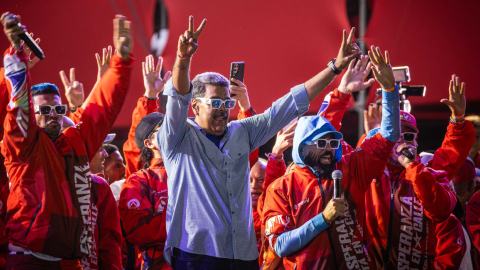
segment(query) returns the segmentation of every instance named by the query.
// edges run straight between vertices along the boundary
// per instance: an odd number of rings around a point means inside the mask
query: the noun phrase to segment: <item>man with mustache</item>
[[[401,111],[401,136],[394,146],[391,157],[383,173],[376,176],[366,195],[366,232],[369,239],[368,249],[373,259],[373,267],[379,269],[391,269],[403,267],[420,268],[424,265],[437,266],[442,268],[448,265],[455,265],[457,260],[456,255],[464,249],[462,241],[455,242],[448,239],[451,235],[444,235],[438,232],[446,228],[452,228],[452,221],[450,215],[455,206],[456,200],[455,193],[447,180],[452,178],[463,164],[475,139],[475,130],[471,122],[463,118],[466,109],[465,90],[465,84],[460,82],[458,77],[453,74],[449,87],[449,98],[440,101],[449,106],[452,114],[442,146],[435,152],[432,159],[425,165],[421,164],[417,154],[417,143],[418,131],[416,120],[412,114]],[[325,113],[329,114],[335,126],[339,124],[348,104],[336,98],[331,98]],[[403,150],[411,151],[415,158],[411,159],[402,154]],[[376,133],[379,129],[373,129],[368,134],[367,139]],[[447,249],[442,247],[442,243],[451,241]],[[331,114],[330,108],[335,108],[336,115]]]
[[[249,153],[263,144],[294,118],[306,112],[309,104],[333,79],[349,62],[360,54],[359,47],[352,43],[353,30],[348,38],[345,30],[342,44],[336,59],[328,67],[304,84],[292,88],[291,92],[273,103],[272,107],[265,112],[242,120],[227,123],[230,110],[234,107],[236,102],[230,98],[229,81],[219,73],[208,73],[198,74],[191,84],[189,74],[191,58],[198,48],[198,38],[205,26],[206,19],[195,32],[191,16],[189,29],[179,37],[177,56],[173,70],[173,78],[167,82],[164,93],[168,98],[166,116],[157,136],[168,177],[168,201],[166,222],[167,228],[167,239],[165,245],[165,256],[174,269],[258,269],[256,242],[253,222],[249,178]],[[194,119],[187,118],[190,101],[195,115]],[[232,89],[232,93],[241,89]]]
[[[111,68],[93,90],[87,102],[82,105],[83,113],[79,118],[82,124],[62,130],[63,121],[62,116],[66,114],[67,105],[61,103],[60,93],[55,85],[46,83],[30,87],[28,72],[27,57],[20,43],[19,34],[26,31],[23,26],[19,26],[20,17],[16,16],[5,21],[9,13],[4,13],[0,20],[3,24],[5,33],[11,44],[4,56],[5,76],[10,101],[7,108],[2,150],[11,184],[11,191],[7,203],[6,232],[9,236],[9,248],[11,252],[7,257],[6,269],[81,269],[80,259],[94,255],[93,228],[92,214],[91,203],[95,198],[91,191],[92,183],[89,166],[89,162],[98,150],[115,120],[123,104],[128,88],[132,59],[130,54],[133,42],[130,37],[130,22],[118,14],[114,20],[114,43],[119,53],[112,59]]]
[[[382,171],[400,134],[399,115],[399,97],[387,51],[385,61],[378,48],[372,50],[376,61],[371,61],[375,64],[374,75],[382,87],[384,96],[383,105],[382,128],[379,134],[364,142],[360,148],[342,157],[341,134],[322,116],[308,116],[300,119],[296,129],[293,145],[293,158],[296,165],[293,172],[275,181],[268,189],[263,213],[266,230],[265,234],[270,246],[283,260],[284,269],[368,269],[369,256],[364,250],[363,240],[364,236],[365,208],[364,204],[365,194],[373,177]],[[371,70],[371,63],[367,65],[368,57],[362,57],[355,68],[352,61],[338,89],[347,94],[365,89],[373,83],[373,78],[365,83],[364,80]],[[341,197],[332,199],[334,188],[331,173],[336,169],[343,173],[340,188]]]

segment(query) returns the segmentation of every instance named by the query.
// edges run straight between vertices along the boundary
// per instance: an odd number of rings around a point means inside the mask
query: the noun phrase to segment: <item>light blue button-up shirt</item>
[[[219,148],[207,138],[201,127],[191,119],[187,119],[189,106],[192,96],[192,92],[183,96],[178,94],[170,78],[165,87],[164,94],[168,96],[166,116],[157,136],[158,141],[168,177],[168,201],[166,221],[167,237],[165,248],[166,259],[170,262],[173,247],[192,253],[230,259],[251,260],[258,258],[252,213],[249,173],[249,154],[267,141],[294,118],[302,115],[308,110],[309,99],[303,84],[292,88],[290,92],[273,103],[271,107],[263,113],[242,120],[229,122]]]

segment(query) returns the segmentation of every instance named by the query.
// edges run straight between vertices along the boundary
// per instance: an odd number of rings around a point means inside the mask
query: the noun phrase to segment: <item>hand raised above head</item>
[[[276,140],[274,146],[272,150],[272,154],[273,154],[278,157],[278,156],[282,156],[284,151],[293,145],[293,138],[295,133],[295,129],[297,125],[297,122],[289,127],[284,131],[283,129],[281,130],[277,133]]]
[[[367,77],[370,72],[372,68],[372,64],[368,62],[368,56],[361,56],[359,60],[355,66],[355,61],[351,61],[343,77],[338,90],[343,93],[348,94],[355,92],[361,91],[371,86],[375,80],[371,78],[366,82],[364,82],[365,78]]]
[[[114,33],[113,37],[114,45],[115,49],[118,51],[117,55],[123,59],[126,60],[130,59],[130,54],[133,50],[133,42],[131,30],[131,22],[126,20],[126,17],[121,15],[117,15],[113,21],[114,27]]]
[[[161,71],[163,63],[163,58],[159,56],[157,65],[155,67],[154,58],[152,55],[146,56],[146,61],[142,63],[142,71],[144,80],[145,92],[145,96],[149,98],[156,98],[159,93],[163,91],[164,86],[170,77],[172,73],[170,71],[166,72],[163,78],[161,76]]]
[[[194,31],[194,20],[193,16],[189,16],[189,28],[184,34],[180,35],[178,43],[178,56],[183,59],[190,58],[196,51],[198,47],[198,39],[204,28],[208,20],[204,19],[196,31]]]
[[[240,107],[242,111],[245,111],[250,109],[249,97],[248,95],[247,86],[242,82],[234,78],[230,79],[238,85],[229,85],[230,93],[231,98],[237,100]]]
[[[14,15],[13,14],[13,19],[9,19],[5,21],[5,20],[8,15],[12,16],[9,12],[7,12],[2,14],[0,18],[0,22],[1,22],[4,28],[4,32],[12,46],[15,50],[20,50],[21,46],[21,40],[19,36],[20,34],[25,33],[27,31],[25,26],[23,25],[17,25],[20,23],[21,19],[19,15]]]
[[[75,108],[80,106],[83,104],[84,100],[84,91],[83,84],[76,81],[75,72],[75,68],[71,68],[70,71],[70,81],[67,77],[66,74],[63,70],[61,71],[60,72],[60,76],[64,86],[65,90],[65,95],[69,104],[70,108]]]
[[[439,101],[449,106],[450,110],[452,111],[452,115],[458,117],[464,115],[466,110],[465,86],[464,82],[460,83],[459,77],[454,74],[450,80],[449,89],[449,99],[443,99]]]
[[[99,81],[103,75],[107,71],[110,66],[110,63],[112,55],[112,47],[110,46],[107,47],[109,48],[103,48],[103,54],[101,58],[97,52],[95,55],[97,62],[98,70],[97,77],[97,81]],[[114,53],[118,53],[117,51]]]
[[[27,57],[28,65],[28,69],[30,69],[34,67],[40,60],[36,55],[32,53],[31,49],[22,41],[21,42],[22,46],[24,46],[24,51],[28,58]],[[40,42],[40,38],[38,38],[33,41],[37,44],[41,43]],[[33,33],[26,33],[29,35],[33,38]],[[33,54],[33,59],[32,57]]]
[[[381,126],[382,114],[382,105],[377,106],[377,104],[373,103],[371,103],[365,111],[364,109],[364,124],[365,132],[367,133],[371,130],[378,128]]]
[[[347,39],[347,31],[343,29],[343,37],[341,46],[335,62],[335,66],[340,70],[342,70],[348,66],[351,61],[361,55],[361,51],[357,44],[352,42],[354,35],[355,31],[355,27],[353,27],[350,32],[350,33]]]
[[[390,64],[390,59],[388,51],[385,51],[385,59],[381,52],[379,47],[375,47],[372,44],[371,49],[368,53],[372,62],[374,66],[373,71],[375,78],[379,83],[383,89],[390,89],[395,87],[395,80],[393,70]]]

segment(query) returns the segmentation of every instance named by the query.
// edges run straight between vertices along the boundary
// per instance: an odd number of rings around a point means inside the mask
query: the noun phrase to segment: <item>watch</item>
[[[332,60],[328,62],[327,66],[331,69],[333,73],[337,75],[341,74],[342,70],[339,70],[334,64],[336,60],[336,58],[333,58]]]

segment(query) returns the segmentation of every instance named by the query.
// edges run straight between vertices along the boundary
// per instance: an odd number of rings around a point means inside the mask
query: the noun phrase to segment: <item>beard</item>
[[[306,155],[305,158],[304,163],[312,168],[321,178],[330,180],[332,179],[331,175],[333,171],[334,171],[336,167],[336,164],[333,159],[329,164],[325,164],[321,163],[322,156],[323,157],[329,155],[333,158],[333,154],[331,151],[327,151],[320,155],[311,152]]]

